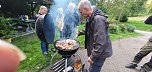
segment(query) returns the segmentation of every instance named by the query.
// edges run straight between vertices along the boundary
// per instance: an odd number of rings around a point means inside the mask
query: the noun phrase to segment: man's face
[[[89,17],[89,13],[88,10],[80,8],[79,9],[80,14],[86,18]]]
[[[69,5],[69,10],[72,14],[74,11],[74,7],[70,6]]]
[[[43,14],[47,14],[47,9],[43,9]]]
[[[39,11],[41,12],[40,13],[43,15],[43,14],[47,14],[47,9],[43,9]]]

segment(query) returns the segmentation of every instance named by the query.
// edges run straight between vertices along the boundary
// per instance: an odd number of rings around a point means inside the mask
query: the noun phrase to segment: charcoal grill
[[[67,69],[67,62],[69,57],[70,59],[71,55],[72,55],[76,53],[80,46],[80,43],[76,40],[75,39],[76,43],[76,46],[72,47],[74,48],[68,49],[64,49],[57,47],[56,46],[56,45],[58,41],[62,41],[64,39],[58,39],[60,40],[56,40],[54,43],[55,50],[56,48],[58,52],[58,53],[62,55],[63,58],[65,58],[65,69]],[[66,40],[65,38],[64,40]],[[66,72],[66,71],[65,70],[65,72]]]

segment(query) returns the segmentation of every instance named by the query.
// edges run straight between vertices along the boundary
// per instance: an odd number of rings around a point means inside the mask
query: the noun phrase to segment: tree
[[[119,16],[120,18],[122,15],[131,16],[136,14],[140,14],[139,13],[144,11],[146,9],[144,7],[146,0],[97,0],[97,4],[98,8],[99,8],[104,12],[108,14],[110,16],[111,20],[114,18]]]
[[[26,0],[0,0],[1,9],[0,7],[0,10],[2,14],[3,12],[4,16],[9,17],[13,17],[19,15],[29,15],[30,14],[30,10],[28,4],[27,5]]]
[[[148,0],[146,3],[146,7],[149,14],[150,13],[152,12],[152,0]]]

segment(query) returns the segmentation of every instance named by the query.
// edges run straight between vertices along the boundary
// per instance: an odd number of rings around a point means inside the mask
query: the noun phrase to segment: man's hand
[[[93,64],[93,62],[89,56],[88,58],[88,62],[91,64]]]

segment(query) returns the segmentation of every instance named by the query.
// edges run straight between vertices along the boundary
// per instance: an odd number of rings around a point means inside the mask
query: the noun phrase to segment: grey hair
[[[69,10],[69,7],[73,7],[73,10],[76,6],[75,3],[70,2],[68,6],[68,8]]]
[[[46,9],[48,8],[45,6],[40,6],[39,10]]]
[[[58,8],[57,10],[59,13],[63,13],[63,9],[62,8]]]
[[[91,9],[91,5],[92,6],[90,1],[88,0],[81,0],[78,5],[78,8],[82,8],[83,10],[83,8],[88,7],[90,9]]]

